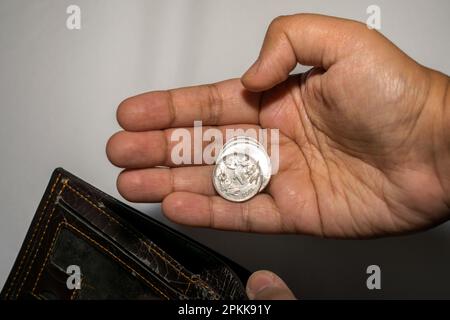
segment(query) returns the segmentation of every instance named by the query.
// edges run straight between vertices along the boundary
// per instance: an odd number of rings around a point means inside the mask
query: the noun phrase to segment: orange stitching
[[[47,253],[43,263],[37,277],[32,289],[31,291],[34,295],[35,292],[34,292],[37,286],[39,280],[45,267],[49,257],[54,248],[58,235],[59,235],[62,224],[64,224],[64,221],[61,221],[57,226],[54,236],[52,239],[51,245]]]
[[[143,239],[141,238],[134,232],[124,225],[119,221],[110,215],[91,201],[84,195],[79,192],[78,190],[74,189],[71,185],[67,184],[67,187],[92,206],[103,214],[112,221],[119,225],[120,226],[132,235],[133,235],[152,251],[155,253],[172,266],[176,271],[181,272],[183,276],[189,280],[191,280],[190,278],[183,273],[183,271],[178,268],[170,262],[168,258],[164,257]]]
[[[87,235],[74,226],[69,223],[65,224],[65,225],[81,235],[103,250],[107,252],[110,256],[123,265],[129,269],[137,275],[144,281],[158,292],[167,299],[169,300],[169,297],[144,277],[129,265],[123,261],[109,250]]]
[[[28,269],[20,286],[16,294],[15,298],[17,298],[28,276],[35,259],[36,259],[37,255],[48,227],[48,225],[51,219],[56,208],[56,202],[55,200],[53,208],[50,214],[45,225],[45,227],[40,239],[34,255],[31,262],[30,263]],[[64,189],[66,184],[64,182],[63,185],[57,196],[58,198]]]
[[[99,207],[80,192],[67,183],[69,182],[63,182],[67,187],[92,206],[111,220],[120,226],[134,236],[139,240],[149,249],[156,254],[176,270],[180,274],[186,279],[191,282],[202,285],[210,294],[217,295],[203,280],[197,278],[196,281],[187,275],[179,268],[172,263],[173,258],[167,258],[157,251],[154,247],[147,243],[144,239],[140,238],[137,234],[126,227],[120,222]]]
[[[66,221],[61,221],[58,225],[56,229],[55,234],[52,240],[52,243],[47,253],[42,266],[39,272],[31,292],[37,298],[35,291],[41,276],[49,258],[53,250],[56,243],[57,237],[59,236],[62,225],[64,225],[72,229],[76,232],[84,237],[99,247],[110,254],[115,260],[121,263],[133,271],[134,273],[139,275],[142,279],[156,290],[166,298],[169,299],[167,295],[162,292],[151,283],[147,280],[130,266],[121,260],[106,248],[85,234],[77,228],[69,223],[65,222]],[[76,289],[72,294],[70,299],[72,300],[75,297]]]
[[[38,296],[35,294],[31,292],[31,293],[36,299],[41,300],[43,299],[39,296]]]
[[[51,189],[50,193],[42,210],[40,216],[31,236],[21,260],[13,278],[6,294],[5,297],[6,298],[8,297],[11,290],[12,289],[19,272],[21,269],[32,243],[35,236],[40,223],[44,215],[45,210],[54,191],[57,183],[58,182],[61,175],[62,174],[58,174],[51,188]]]
[[[205,289],[211,294],[216,295],[216,292],[211,289],[205,282],[194,275],[196,277],[195,280],[190,277],[183,272],[183,270],[172,263],[176,263],[174,259],[170,257],[165,257],[157,251],[157,249],[162,251],[164,253],[159,247],[154,247],[141,238],[134,232],[125,226],[123,224],[103,210],[94,203],[87,198],[87,197],[67,183],[66,184],[68,188],[92,206],[111,220],[117,224],[141,241],[145,246],[175,269],[181,275],[190,282],[201,285]]]

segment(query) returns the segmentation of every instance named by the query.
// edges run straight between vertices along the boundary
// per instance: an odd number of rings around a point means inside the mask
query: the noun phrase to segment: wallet
[[[97,299],[146,299],[167,300],[190,299],[210,299],[241,300],[246,299],[245,284],[251,272],[231,260],[108,195],[61,168],[57,168],[52,175],[17,258],[0,295],[0,299],[51,299],[74,300]]]

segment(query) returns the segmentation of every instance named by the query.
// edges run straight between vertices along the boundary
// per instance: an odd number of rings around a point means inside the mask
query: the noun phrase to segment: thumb
[[[358,44],[358,39],[362,32],[369,32],[364,24],[350,20],[314,14],[298,14],[289,16],[281,16],[272,21],[267,31],[259,57],[241,78],[242,83],[248,90],[257,92],[266,90],[285,80],[298,63],[310,66],[320,67],[326,70],[344,56],[352,52]]]
[[[263,270],[256,272],[252,274],[248,280],[247,285],[247,294],[250,300],[293,300],[296,298],[291,291],[284,282],[284,281],[275,274],[269,271]]]

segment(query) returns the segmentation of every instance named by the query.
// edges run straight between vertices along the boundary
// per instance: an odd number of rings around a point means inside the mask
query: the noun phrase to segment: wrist
[[[428,95],[427,104],[433,112],[435,119],[433,122],[434,140],[432,142],[434,154],[433,159],[436,172],[443,191],[444,200],[450,210],[450,78],[446,75],[430,69],[431,85],[430,90]]]

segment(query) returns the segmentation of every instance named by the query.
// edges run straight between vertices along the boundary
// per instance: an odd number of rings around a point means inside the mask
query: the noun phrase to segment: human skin
[[[449,77],[418,64],[377,31],[368,29],[363,23],[338,18],[307,14],[278,17],[270,24],[258,59],[242,77],[208,85],[146,93],[127,99],[120,104],[117,113],[118,122],[124,130],[113,135],[107,143],[107,155],[112,163],[127,169],[119,175],[117,182],[118,190],[125,199],[138,202],[162,202],[163,211],[170,220],[187,225],[266,233],[295,233],[337,238],[362,238],[410,232],[428,228],[448,219],[450,200],[450,110]],[[255,127],[280,129],[280,167],[264,192],[243,203],[232,203],[216,195],[211,180],[212,166],[175,167],[170,160],[170,134],[175,127],[192,127],[194,120],[202,120],[204,125],[239,128]],[[298,63],[313,67],[310,71],[297,75],[288,75]]]

